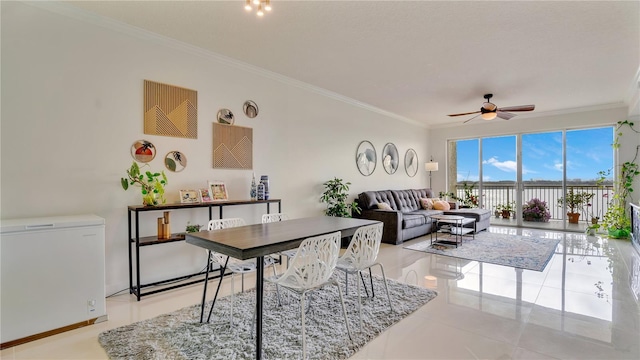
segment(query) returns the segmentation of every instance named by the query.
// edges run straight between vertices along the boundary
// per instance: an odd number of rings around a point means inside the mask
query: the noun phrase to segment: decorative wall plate
[[[376,167],[377,163],[377,156],[375,148],[370,141],[365,140],[361,141],[357,148],[356,155],[356,164],[359,171],[362,175],[367,176],[371,175],[374,171]]]
[[[417,174],[418,168],[418,158],[417,154],[414,149],[409,148],[405,154],[404,162],[405,164],[405,170],[407,174],[409,177],[413,177]]]
[[[164,163],[167,169],[173,172],[179,172],[183,170],[187,165],[187,159],[185,154],[181,152],[177,151],[170,151],[165,157]]]
[[[154,145],[150,142],[145,140],[139,140],[134,142],[131,148],[131,154],[134,159],[139,162],[145,163],[149,162],[154,159],[156,153],[156,149]]]
[[[228,109],[222,109],[218,110],[217,117],[217,121],[222,124],[233,125],[235,120],[234,114]]]
[[[387,143],[384,147],[382,153],[382,163],[385,170],[388,174],[394,174],[398,168],[399,158],[398,152],[396,146],[392,143]]]
[[[251,100],[247,100],[243,105],[243,111],[245,115],[249,118],[255,118],[258,114],[258,108],[257,104],[253,101]]]

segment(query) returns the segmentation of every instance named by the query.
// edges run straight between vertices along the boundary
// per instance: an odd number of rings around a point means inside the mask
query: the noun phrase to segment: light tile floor
[[[603,239],[575,233],[499,227],[493,226],[490,231],[528,236],[540,236],[561,239],[557,251],[543,272],[523,270],[406,250],[401,246],[382,244],[379,259],[384,265],[388,277],[401,282],[432,288],[439,292],[438,297],[384,332],[354,355],[354,359],[640,359],[640,256],[628,241]],[[102,331],[159,315],[199,302],[201,294],[201,284],[149,296],[138,302],[129,293],[109,298],[107,302],[109,321],[57,335],[4,350],[0,354],[1,359],[107,359],[97,340],[97,335]],[[228,278],[223,287],[224,295],[229,293]],[[426,240],[419,238],[409,241],[404,245]]]

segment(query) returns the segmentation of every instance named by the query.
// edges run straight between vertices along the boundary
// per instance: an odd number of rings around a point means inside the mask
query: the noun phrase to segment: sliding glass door
[[[614,153],[611,146],[615,128],[608,126],[600,128],[580,129],[457,140],[449,142],[448,190],[462,206],[483,208],[492,211],[491,224],[584,231],[591,221],[601,221],[612,195],[611,185],[614,177],[610,174],[600,183],[596,183],[600,173],[613,169]]]

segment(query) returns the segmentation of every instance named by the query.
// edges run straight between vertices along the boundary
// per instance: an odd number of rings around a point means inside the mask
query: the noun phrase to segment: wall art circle
[[[418,168],[418,157],[416,152],[412,149],[408,149],[405,155],[404,161],[405,165],[405,170],[407,174],[409,177],[413,177],[417,174]]]
[[[398,152],[396,146],[392,143],[386,143],[382,151],[382,163],[385,170],[388,174],[394,174],[398,168],[399,158]]]
[[[154,159],[156,154],[156,149],[154,145],[150,142],[145,140],[139,140],[134,142],[131,148],[131,154],[134,159],[138,162],[147,163]]]
[[[371,175],[374,171],[376,167],[377,163],[377,156],[375,148],[371,142],[365,140],[361,141],[357,148],[356,155],[356,164],[359,171],[362,175],[367,176]]]
[[[222,124],[231,125],[233,125],[235,120],[234,114],[228,109],[223,109],[218,110],[217,117],[217,121]]]
[[[170,151],[165,157],[164,164],[165,162],[165,167],[169,170],[173,172],[181,172],[187,165],[187,158],[185,154],[179,151]]]
[[[258,114],[258,108],[257,104],[253,101],[251,100],[247,100],[243,105],[243,111],[245,115],[249,118],[255,118]]]

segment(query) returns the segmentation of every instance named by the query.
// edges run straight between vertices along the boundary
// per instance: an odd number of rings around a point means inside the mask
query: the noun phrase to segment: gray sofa
[[[432,224],[428,216],[438,214],[445,214],[458,215],[476,218],[476,232],[481,231],[488,228],[490,220],[490,211],[485,209],[457,209],[455,203],[451,203],[452,209],[448,211],[422,209],[419,198],[434,198],[432,189],[408,189],[406,190],[393,190],[367,191],[359,194],[356,200],[362,210],[360,214],[354,214],[354,217],[382,221],[384,224],[382,241],[391,244],[400,244],[404,241],[430,233],[432,229]],[[387,203],[392,210],[382,210],[378,208],[378,203]]]

